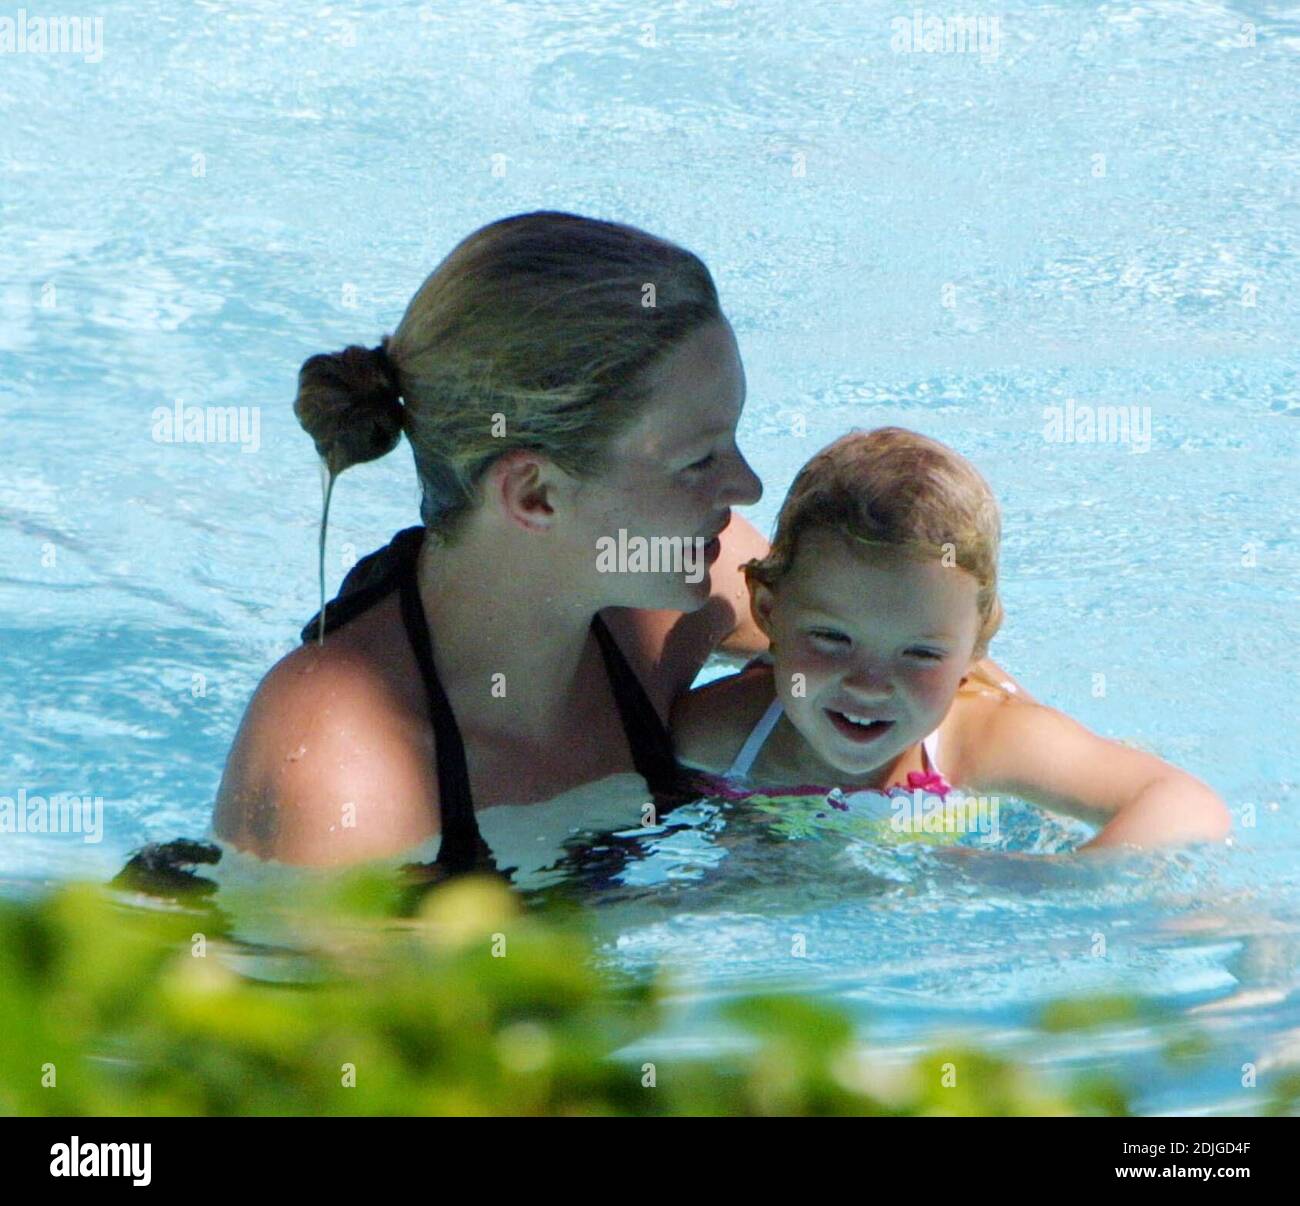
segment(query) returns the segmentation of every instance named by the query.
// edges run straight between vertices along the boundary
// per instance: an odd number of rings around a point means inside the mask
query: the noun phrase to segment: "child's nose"
[[[844,685],[856,694],[870,700],[887,698],[893,694],[893,687],[886,673],[875,666],[860,664],[851,670],[844,680]]]

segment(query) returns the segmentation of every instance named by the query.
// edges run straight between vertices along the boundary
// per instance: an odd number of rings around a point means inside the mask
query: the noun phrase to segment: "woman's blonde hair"
[[[1004,612],[998,595],[999,507],[987,483],[970,462],[943,444],[906,429],[885,426],[868,432],[852,431],[816,454],[799,472],[779,512],[777,530],[768,555],[742,567],[751,589],[759,583],[773,589],[791,569],[801,539],[811,530],[831,530],[864,547],[897,552],[923,559],[938,558],[971,574],[978,584],[977,605],[980,623],[973,658],[982,658],[1001,624]]]
[[[644,370],[685,336],[721,316],[715,285],[705,264],[691,252],[633,227],[559,212],[541,211],[506,218],[481,228],[458,244],[417,290],[394,334],[374,349],[357,347],[308,359],[301,368],[295,413],[333,474],[391,451],[405,430],[412,447],[422,490],[422,517],[428,532],[446,541],[474,503],[476,483],[495,458],[517,448],[537,449],[574,476],[591,476],[606,467],[608,443],[638,416],[648,397]]]

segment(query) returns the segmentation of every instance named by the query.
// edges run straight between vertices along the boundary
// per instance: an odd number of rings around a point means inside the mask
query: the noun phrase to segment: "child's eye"
[[[913,649],[908,652],[913,656],[926,660],[939,661],[943,660],[945,655],[939,651],[928,649]]]
[[[811,630],[809,634],[814,640],[833,645],[841,645],[849,643],[849,639],[845,634],[830,630]]]
[[[712,452],[699,460],[686,466],[686,470],[697,471],[701,471],[711,466],[716,459],[716,455]]]

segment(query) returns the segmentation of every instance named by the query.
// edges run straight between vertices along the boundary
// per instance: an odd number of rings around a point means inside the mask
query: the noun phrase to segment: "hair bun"
[[[387,336],[378,347],[370,349],[353,345],[337,353],[313,355],[301,367],[294,413],[332,473],[338,474],[350,466],[379,458],[395,448],[405,425],[398,372],[387,352]]]

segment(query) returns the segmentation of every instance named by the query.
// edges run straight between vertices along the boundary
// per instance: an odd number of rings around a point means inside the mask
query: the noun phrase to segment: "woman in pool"
[[[445,871],[493,865],[478,824],[499,805],[534,803],[623,772],[622,791],[601,790],[613,827],[642,824],[646,779],[655,792],[671,790],[677,770],[664,721],[713,649],[751,654],[767,644],[751,620],[739,564],[767,553],[766,542],[730,508],[759,500],[761,485],[735,444],[746,384],[735,341],[706,266],[692,253],[631,227],[542,211],[494,222],[461,242],[418,290],[394,334],[379,347],[310,358],[302,367],[295,411],[333,473],[390,452],[404,431],[414,452],[425,521],[357,565],[326,612],[323,644],[310,623],[301,645],[268,671],[249,706],[228,758],[213,821],[218,837],[262,857],[303,864],[337,864],[398,855],[441,833],[438,862]],[[596,542],[622,533],[702,542],[710,572],[602,573]]]
[[[684,763],[724,777],[719,794],[739,794],[742,785],[807,785],[883,791],[899,787],[945,796],[952,787],[1037,801],[1102,826],[1082,848],[1222,839],[1231,826],[1224,802],[1202,782],[1149,754],[1100,738],[1061,713],[1033,702],[979,664],[1003,618],[996,585],[1000,524],[997,502],[980,474],[966,460],[937,442],[899,427],[845,435],[818,454],[800,471],[783,505],[771,551],[744,566],[754,619],[770,639],[770,651],[735,676],[711,683],[679,700],[672,719],[678,754]]]

